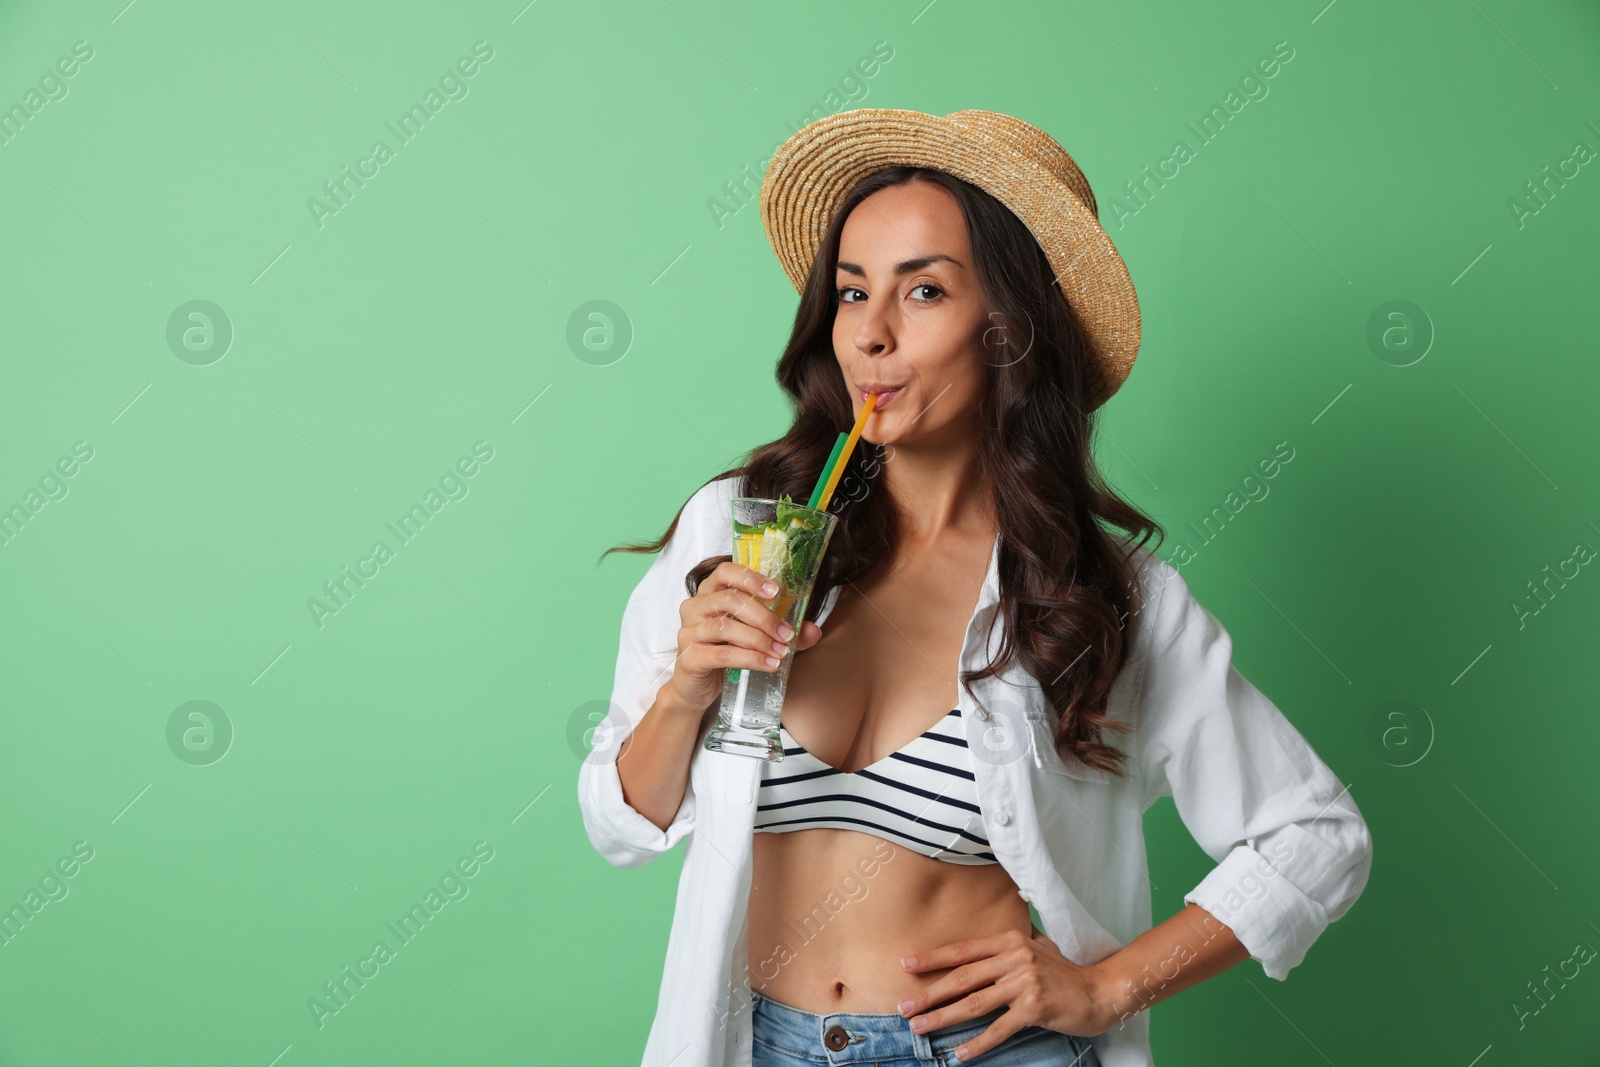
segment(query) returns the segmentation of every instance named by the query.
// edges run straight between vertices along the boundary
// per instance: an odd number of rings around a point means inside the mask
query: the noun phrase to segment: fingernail
[[[958,1061],[965,1061],[967,1052],[966,1048],[957,1048],[953,1054]]]
[[[914,1001],[910,999],[906,999],[899,1003],[898,1009],[901,1014],[905,1014],[912,1008]]]
[[[902,966],[908,968],[912,967],[914,965],[916,957],[912,954],[902,958]]]
[[[773,652],[780,656],[782,656],[787,650],[785,643],[781,641],[773,641],[771,644]]]
[[[775,582],[769,580],[763,584],[762,589],[763,594],[770,596],[777,591],[777,586]]]
[[[779,638],[783,641],[787,641],[793,636],[794,632],[793,628],[786,623],[780,623],[778,630]]]
[[[927,1024],[927,1020],[926,1017],[918,1017],[912,1021],[911,1025],[913,1030],[919,1032],[926,1028]]]
[[[775,668],[779,666],[780,660],[772,656],[767,656],[765,659],[765,663],[770,667]]]

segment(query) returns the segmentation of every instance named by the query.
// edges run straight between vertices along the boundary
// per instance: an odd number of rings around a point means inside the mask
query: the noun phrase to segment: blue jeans
[[[926,1064],[935,1067],[963,1063],[953,1055],[958,1045],[977,1037],[1008,1008],[1002,1006],[983,1016],[919,1034],[910,1029],[910,1019],[896,1014],[841,1013],[815,1014],[782,1004],[752,990],[753,1028],[753,1067],[810,1067],[851,1064],[903,1067]],[[1089,1038],[1073,1036],[1037,1026],[1027,1026],[972,1061],[992,1067],[1101,1067]]]

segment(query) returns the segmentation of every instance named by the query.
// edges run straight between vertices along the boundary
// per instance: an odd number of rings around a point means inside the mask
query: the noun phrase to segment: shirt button
[[[1010,816],[1004,811],[998,811],[994,817],[995,824],[1002,826],[1008,825],[1010,821]]]

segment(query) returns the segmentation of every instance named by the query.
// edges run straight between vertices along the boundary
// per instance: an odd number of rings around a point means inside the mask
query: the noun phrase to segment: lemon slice
[[[789,559],[788,538],[784,532],[768,527],[763,532],[760,542],[756,545],[757,561],[752,567],[768,578],[777,579],[787,564]]]
[[[758,533],[743,533],[736,539],[735,544],[737,551],[737,562],[752,569],[759,569],[761,554],[762,535]]]

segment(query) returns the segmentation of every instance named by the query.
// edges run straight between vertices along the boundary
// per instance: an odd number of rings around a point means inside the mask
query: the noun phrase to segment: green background
[[[1135,371],[1103,412],[1100,458],[1115,483],[1194,551],[1182,573],[1235,638],[1235,660],[1351,787],[1376,839],[1370,886],[1282,985],[1250,961],[1155,1008],[1154,1045],[1161,1064],[1600,1063],[1600,976],[1592,964],[1518,1025],[1529,984],[1600,936],[1595,838],[1595,644],[1600,578],[1575,561],[1541,604],[1527,587],[1600,542],[1593,427],[1600,166],[1573,162],[1538,210],[1524,186],[1600,140],[1596,7],[1584,3],[1074,4],[487,3],[103,2],[0,7],[0,107],[18,105],[80,40],[94,52],[0,147],[4,227],[0,507],[43,503],[1,545],[0,908],[20,903],[79,841],[94,854],[0,951],[0,1064],[637,1063],[654,1007],[681,852],[636,871],[613,870],[587,844],[574,795],[584,725],[610,691],[621,608],[649,557],[595,558],[610,543],[657,536],[692,489],[783,428],[787,407],[771,376],[797,301],[765,241],[750,181],[741,204],[724,190],[807,119],[850,106],[1004,110],[1058,138],[1084,168],[1141,296],[1145,336]],[[493,856],[342,1010],[319,1025],[308,1004],[481,841]],[[466,488],[320,625],[307,604],[440,482]],[[1165,800],[1148,815],[1158,922],[1210,867]],[[403,146],[387,129],[481,40],[494,56]],[[1208,144],[1188,130],[1283,40],[1295,54]],[[215,303],[234,334],[226,351],[169,345],[168,319],[195,299]],[[394,154],[320,226],[307,202],[382,138]],[[1182,139],[1195,156],[1141,205],[1123,189]],[[191,700],[211,701],[214,733],[171,742],[168,723]],[[618,308],[588,344],[568,341],[595,299]],[[445,477],[477,441],[493,452],[467,479]],[[1269,481],[1248,479],[1283,441],[1295,456]],[[56,483],[47,474],[79,441],[93,456]],[[870,78],[847,78],[880,41],[893,51]]]

